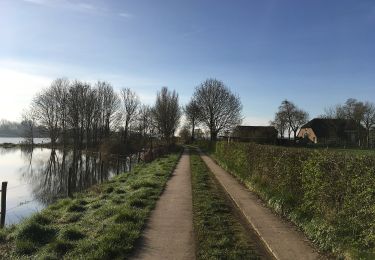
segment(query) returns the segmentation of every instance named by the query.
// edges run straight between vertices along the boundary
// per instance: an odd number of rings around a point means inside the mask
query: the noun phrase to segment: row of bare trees
[[[76,147],[90,146],[97,144],[104,139],[110,136],[110,127],[119,123],[120,115],[118,112],[120,107],[120,101],[118,96],[114,91],[112,86],[106,82],[97,82],[93,88],[91,84],[77,80],[72,82],[64,78],[60,78],[53,81],[49,88],[45,89],[36,95],[32,102],[31,107],[28,113],[28,117],[40,125],[44,126],[47,130],[52,146],[55,146],[58,141],[64,145],[72,144]]]
[[[33,100],[30,108],[24,115],[24,121],[27,122],[32,135],[32,128],[36,125],[44,126],[47,130],[53,147],[59,143],[63,145],[72,145],[78,149],[97,146],[110,139],[116,139],[116,144],[122,144],[126,149],[130,146],[130,135],[136,135],[140,143],[144,146],[154,137],[161,136],[170,143],[177,128],[181,115],[178,97],[176,91],[171,92],[165,86],[157,95],[154,107],[142,104],[137,94],[128,88],[122,88],[118,94],[109,83],[100,81],[93,85],[89,83],[76,80],[70,81],[64,78],[54,80],[48,88],[37,94]]]
[[[175,133],[179,126],[181,116],[184,111],[190,128],[191,139],[194,140],[196,126],[202,126],[210,131],[211,140],[216,140],[219,133],[224,133],[242,122],[242,105],[239,97],[231,92],[229,88],[221,81],[214,79],[207,79],[196,88],[190,102],[182,109],[179,103],[179,96],[175,91],[171,91],[165,86],[157,93],[155,104],[151,106],[142,104],[137,94],[129,88],[123,88],[117,93],[110,83],[100,81],[93,85],[89,83],[77,80],[73,81],[64,78],[60,78],[53,81],[50,86],[36,95],[32,102],[31,107],[24,115],[24,122],[29,127],[28,136],[32,137],[33,129],[36,125],[43,126],[47,131],[53,147],[60,143],[64,146],[69,145],[79,148],[95,147],[110,139],[128,148],[136,140],[138,146],[143,147],[151,145],[153,139],[163,140],[169,144],[173,142]]]

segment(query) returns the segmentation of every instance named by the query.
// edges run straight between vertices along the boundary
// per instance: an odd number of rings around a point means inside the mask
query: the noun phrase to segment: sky
[[[127,86],[137,92],[144,103],[153,104],[157,92],[163,86],[177,90],[182,105],[188,102],[197,86],[207,78],[216,78],[223,81],[233,92],[239,95],[243,104],[244,125],[267,125],[273,118],[282,100],[287,99],[308,112],[311,119],[322,114],[325,108],[345,101],[349,98],[375,102],[375,1],[371,0],[198,0],[129,0],[117,1],[101,0],[0,0],[0,119],[20,120],[22,111],[27,108],[36,93],[50,84],[54,78],[65,77],[92,82],[103,80],[110,81],[117,90]]]

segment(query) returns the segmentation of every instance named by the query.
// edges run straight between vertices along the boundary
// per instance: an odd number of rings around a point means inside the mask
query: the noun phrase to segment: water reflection
[[[12,214],[7,214],[7,224],[18,222],[20,218],[24,217],[54,202],[59,198],[71,196],[74,193],[84,190],[93,185],[107,180],[119,173],[129,171],[132,165],[136,162],[136,158],[113,156],[105,156],[99,153],[90,153],[74,150],[58,150],[42,149],[13,148],[9,149],[0,149],[0,181],[9,181],[9,186],[7,202],[7,207]],[[7,170],[12,169],[17,165],[17,171],[11,175]],[[8,218],[14,218],[17,216],[17,220]],[[30,208],[25,211],[25,207]]]
[[[101,156],[95,156],[91,154],[82,153],[81,151],[65,151],[51,150],[48,160],[38,160],[32,164],[32,150],[25,158],[29,159],[29,164],[20,169],[23,178],[31,185],[33,195],[37,200],[45,205],[52,203],[58,198],[71,196],[75,192],[82,191],[95,184],[101,183],[121,171],[127,171],[129,168],[128,164],[130,160],[120,160],[117,162]]]

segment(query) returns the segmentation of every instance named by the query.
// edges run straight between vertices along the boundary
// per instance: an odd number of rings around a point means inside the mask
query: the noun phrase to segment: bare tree
[[[362,122],[366,129],[367,148],[368,147],[370,147],[370,132],[371,128],[375,125],[375,107],[374,103],[369,102],[365,102],[364,105],[364,110]]]
[[[128,88],[124,88],[121,90],[122,108],[123,112],[124,128],[124,143],[126,143],[128,139],[129,132],[129,128],[131,124],[137,117],[137,111],[140,105],[140,102],[138,97],[135,92],[131,91],[132,90]]]
[[[301,126],[307,122],[309,117],[308,113],[297,107],[294,103],[287,100],[284,100],[279,108],[278,114],[279,113],[286,117],[285,118],[288,125],[289,131],[288,129],[289,140],[290,138],[290,132],[292,131],[294,135],[294,140],[296,140],[297,132]]]
[[[357,129],[359,137],[358,141],[358,145],[361,146],[361,139],[362,141],[361,134],[361,123],[363,123],[366,127],[365,118],[365,114],[367,109],[365,104],[364,103],[353,98],[349,98],[343,105],[336,105],[336,106],[332,108],[326,109],[326,116],[324,116],[328,118],[343,119],[347,119],[355,121],[357,125]],[[367,134],[368,144],[369,142],[369,132],[368,130]],[[369,123],[369,116],[366,121]],[[368,111],[367,111],[368,114],[370,112]]]
[[[84,128],[86,136],[85,141],[86,139],[86,149],[91,145],[92,141],[92,131],[96,113],[95,108],[96,107],[98,103],[98,99],[97,90],[90,87],[87,90],[84,94],[83,98],[84,110],[83,109],[84,115],[83,113],[84,121]]]
[[[350,98],[345,102],[345,104],[338,109],[338,117],[341,118],[351,119],[355,121],[359,124],[363,119],[363,117],[365,109],[363,102],[357,101],[356,99]]]
[[[274,126],[280,135],[280,136],[283,140],[285,132],[288,128],[288,123],[287,118],[284,112],[282,111],[280,111],[275,114],[275,119],[270,123],[272,127],[273,126]]]
[[[52,147],[55,147],[57,139],[58,139],[60,132],[59,122],[60,118],[59,111],[60,113],[59,107],[56,96],[54,92],[51,88],[44,90],[35,97],[32,103],[32,107],[34,111],[36,118],[40,125],[47,128]]]
[[[54,94],[57,104],[58,108],[59,126],[60,130],[61,128],[61,140],[63,144],[64,148],[66,144],[67,134],[67,127],[68,105],[68,94],[70,85],[70,81],[68,79],[64,78],[57,78],[59,79],[54,80],[51,85],[51,90]]]
[[[193,98],[186,106],[184,110],[187,120],[191,126],[191,141],[194,141],[195,139],[195,128],[198,122],[199,118],[200,111],[196,101]],[[185,132],[186,134],[186,131]]]
[[[24,111],[22,115],[22,121],[21,123],[23,127],[24,135],[25,140],[27,144],[31,144],[32,146],[34,145],[34,141],[36,124],[36,118],[35,113],[33,109],[29,109],[31,110]]]
[[[239,96],[233,94],[227,86],[225,86],[223,82],[215,79],[208,79],[201,84],[201,85],[197,87],[193,96],[199,109],[200,113],[199,117],[202,123],[210,130],[211,140],[213,141],[217,140],[218,132],[229,130],[242,122],[242,118],[241,114],[242,106]]]
[[[83,142],[84,120],[84,102],[83,97],[88,90],[89,86],[82,82],[78,80],[74,81],[69,89],[68,98],[68,112],[67,121],[73,135],[74,147],[81,147]]]
[[[109,137],[110,133],[111,125],[117,122],[116,119],[118,119],[118,113],[120,106],[120,100],[118,96],[114,91],[112,85],[106,82],[99,81],[96,85],[98,92],[98,100],[100,109],[98,111],[98,120],[99,124],[98,129],[100,131],[99,136],[100,134],[100,139],[104,137]]]
[[[170,144],[175,132],[178,127],[181,115],[181,110],[179,106],[179,101],[178,94],[174,91],[170,92],[167,87],[163,87],[160,92],[157,93],[156,103],[152,110],[153,115],[155,122],[156,127],[158,131],[161,135],[167,142]]]
[[[142,138],[146,139],[148,136],[152,127],[153,127],[153,124],[151,124],[151,119],[152,115],[150,106],[146,105],[141,105],[137,116],[137,125],[138,131],[142,137]]]
[[[318,117],[321,117],[319,118],[332,119],[343,119],[346,117],[343,114],[341,105],[338,104],[338,105],[327,107],[324,109],[324,113]]]
[[[184,143],[188,143],[190,141],[192,136],[190,128],[191,128],[190,125],[185,124],[181,129],[180,128],[179,135],[180,137],[182,142]]]

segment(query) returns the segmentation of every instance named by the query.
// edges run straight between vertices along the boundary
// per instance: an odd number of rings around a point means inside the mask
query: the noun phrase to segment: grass
[[[194,227],[197,243],[196,254],[198,259],[260,259],[259,254],[256,252],[253,241],[250,240],[248,232],[241,224],[232,211],[231,204],[225,194],[208,169],[196,152],[193,152],[191,158],[192,183],[193,201],[193,217]]]
[[[349,148],[345,149],[341,148],[328,148],[329,151],[332,151],[342,153],[352,153],[354,155],[375,155],[375,149],[355,149]]]
[[[35,214],[18,225],[1,230],[0,235],[0,259],[124,259],[131,253],[137,240],[140,236],[148,217],[172,172],[179,158],[179,154],[172,154],[156,160],[151,163],[136,166],[130,173],[122,174],[103,184],[94,186],[84,193],[76,194],[74,198],[60,200],[39,213]]]

